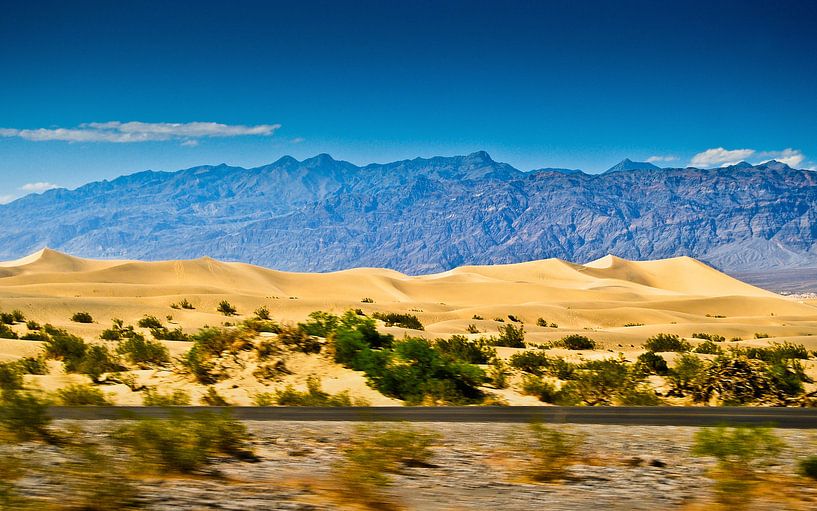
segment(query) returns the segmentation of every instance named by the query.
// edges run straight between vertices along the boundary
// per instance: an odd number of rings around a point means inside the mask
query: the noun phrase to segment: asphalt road
[[[176,407],[172,409],[157,407],[51,407],[50,412],[54,419],[101,420],[125,419],[136,416],[167,417],[175,410],[187,412],[228,410],[234,417],[243,420],[270,421],[347,421],[469,422],[478,423],[524,423],[535,421],[550,423],[701,426],[724,424],[743,424],[802,429],[817,429],[817,409],[802,408],[716,407],[359,407],[337,408],[287,407]]]

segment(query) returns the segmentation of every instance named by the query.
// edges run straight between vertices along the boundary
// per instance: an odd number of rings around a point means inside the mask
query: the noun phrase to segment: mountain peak
[[[639,170],[657,170],[661,168],[649,162],[637,162],[633,161],[628,158],[625,158],[620,162],[607,170],[606,173],[622,171]]]
[[[321,153],[313,157],[304,160],[300,162],[306,166],[316,166],[328,164],[338,162],[332,156],[326,153]]]
[[[465,157],[465,161],[471,161],[479,163],[493,163],[494,161],[489,154],[485,151],[477,151],[470,154]]]

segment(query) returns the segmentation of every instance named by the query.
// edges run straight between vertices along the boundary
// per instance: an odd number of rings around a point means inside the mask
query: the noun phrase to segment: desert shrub
[[[626,386],[617,393],[616,398],[616,404],[624,406],[660,406],[665,402],[658,396],[653,388],[649,384],[639,383],[638,384]]]
[[[646,352],[638,356],[636,363],[636,370],[642,371],[642,373],[647,374],[667,375],[669,371],[666,360],[660,355],[653,352]]]
[[[267,333],[281,333],[282,327],[272,320],[264,320],[256,318],[248,318],[241,323],[241,328],[248,331],[256,333],[266,332]]]
[[[450,358],[473,364],[487,364],[496,356],[496,352],[484,339],[472,340],[460,335],[454,335],[447,339],[436,339],[435,344],[437,349]]]
[[[322,390],[319,378],[313,375],[307,379],[307,391],[301,392],[295,390],[292,386],[288,386],[284,389],[277,392],[274,397],[274,402],[281,406],[298,406],[331,407],[366,406],[368,403],[364,400],[352,399],[347,391],[332,395]]]
[[[466,332],[470,334],[476,334],[480,333],[480,332],[479,328],[475,325],[473,324],[469,324],[466,328]]]
[[[760,360],[750,359],[741,355],[723,355],[716,358],[712,363],[708,365],[702,377],[693,390],[693,396],[696,401],[708,402],[715,397],[722,405],[769,404],[773,405],[784,403],[785,395],[777,385],[775,380],[767,370],[767,364]]]
[[[558,390],[555,385],[539,376],[529,374],[523,375],[522,389],[522,393],[536,397],[541,401],[548,403],[557,403],[560,399],[560,395]]]
[[[85,324],[93,323],[93,317],[87,312],[76,312],[70,317],[71,321],[79,323],[87,323]]]
[[[24,357],[16,361],[15,364],[23,374],[44,375],[49,374],[49,369],[43,356],[37,357]]]
[[[817,456],[813,455],[804,458],[798,461],[798,471],[802,476],[817,480]]]
[[[182,309],[191,310],[196,309],[188,299],[185,298],[180,301],[172,304],[171,303],[171,308],[176,309]]]
[[[17,339],[18,337],[17,333],[4,323],[0,323],[0,338],[11,339]]]
[[[371,317],[384,321],[387,327],[396,326],[409,329],[424,330],[424,327],[416,315],[404,313],[383,313],[375,312]]]
[[[342,364],[347,365],[357,370],[364,370],[371,357],[369,351],[387,349],[392,348],[395,338],[389,334],[381,334],[377,332],[374,320],[359,316],[350,310],[340,319],[340,323],[332,335],[332,340],[335,351],[335,361]]]
[[[116,349],[117,353],[125,357],[130,363],[143,368],[148,368],[154,366],[162,366],[170,363],[170,353],[165,345],[159,342],[146,339],[141,335],[135,335],[132,337],[120,341]]]
[[[633,327],[644,326],[644,323],[633,322],[629,322],[622,325],[625,327]]]
[[[230,403],[222,396],[217,392],[215,388],[209,387],[206,393],[201,397],[201,401],[204,405],[211,406],[230,406]]]
[[[530,458],[530,462],[525,468],[526,475],[536,482],[547,482],[565,478],[569,466],[577,462],[579,453],[582,443],[582,438],[577,434],[558,428],[537,423],[529,425],[529,435],[523,435],[517,440],[519,448],[524,455]]]
[[[270,312],[268,306],[259,306],[254,312],[256,318],[263,321],[267,321],[271,320]]]
[[[14,323],[14,317],[12,313],[0,312],[0,324],[9,325],[13,325]]]
[[[417,338],[408,338],[396,344],[392,353],[385,357],[385,364],[379,367],[374,362],[368,366],[367,375],[377,389],[383,394],[405,400],[410,404],[426,403],[431,404],[467,404],[481,401],[483,394],[478,388],[485,382],[485,373],[477,366],[448,358],[435,348],[429,340]]]
[[[756,339],[761,339],[768,338],[770,337],[768,333],[755,332],[754,337]]]
[[[537,317],[536,325],[540,327],[547,327],[548,325],[548,323],[544,318],[540,317],[538,319]]]
[[[690,351],[691,347],[690,343],[680,338],[679,335],[660,333],[650,338],[645,342],[645,347],[648,351],[659,352],[686,352]]]
[[[318,338],[311,335],[299,327],[283,326],[278,334],[278,340],[290,349],[298,351],[306,354],[319,353],[322,348],[322,343]]]
[[[159,328],[151,328],[150,331],[152,336],[157,340],[178,341],[183,341],[185,342],[190,341],[190,336],[184,333],[181,327],[178,327],[172,330],[165,327],[161,327]]]
[[[545,353],[533,351],[524,351],[512,355],[509,360],[510,365],[516,369],[534,375],[541,376],[550,362],[550,358]]]
[[[96,383],[103,373],[117,371],[124,369],[116,358],[109,350],[107,346],[87,344],[82,338],[68,334],[61,330],[52,329],[53,333],[44,344],[45,357],[62,361],[67,372],[86,374]]]
[[[408,425],[380,427],[367,425],[358,427],[348,444],[341,448],[342,459],[333,467],[333,473],[338,480],[344,481],[344,495],[347,499],[362,503],[375,508],[386,508],[380,500],[379,489],[392,483],[392,474],[398,473],[405,466],[428,466],[433,456],[432,447],[440,436],[433,433]]]
[[[670,388],[670,394],[680,397],[685,396],[696,389],[705,375],[707,365],[699,358],[693,354],[683,353],[677,360],[675,366],[668,372],[667,377]]]
[[[593,406],[598,405],[609,405],[638,386],[639,378],[637,374],[631,370],[623,360],[615,359],[586,361],[578,367],[573,376],[560,390],[560,399],[565,404],[573,403]]]
[[[326,338],[340,326],[340,318],[333,314],[322,311],[315,311],[309,314],[307,322],[299,324],[300,329],[307,333],[308,335]]]
[[[374,301],[372,298],[368,297],[365,297],[361,299],[362,304],[363,303],[374,303]]]
[[[770,429],[744,426],[738,427],[720,427],[701,428],[695,435],[691,453],[695,456],[713,458],[718,462],[711,474],[715,482],[716,501],[728,508],[742,508],[752,500],[752,492],[758,481],[758,470],[774,462],[784,445]]]
[[[112,404],[100,389],[89,385],[73,384],[65,387],[57,391],[57,398],[60,404],[67,406],[108,406]]]
[[[722,353],[722,349],[713,341],[708,340],[695,347],[693,351],[696,353],[705,354],[712,354],[716,355]]]
[[[503,389],[508,387],[511,373],[507,364],[502,360],[495,357],[492,361],[491,365],[489,369],[488,376],[495,388],[499,389]]]
[[[57,438],[50,430],[51,419],[48,413],[48,403],[30,394],[17,391],[4,391],[0,398],[0,426],[10,435],[19,441],[41,440],[50,443],[56,442]]]
[[[116,341],[122,339],[122,334],[120,330],[116,328],[109,328],[111,329],[106,329],[101,332],[100,337],[101,340]]]
[[[516,326],[512,324],[499,326],[499,333],[493,344],[496,346],[519,348],[524,348],[525,331],[523,326]]]
[[[723,342],[727,339],[723,336],[715,334],[703,333],[692,333],[691,336],[693,338],[708,340],[714,342]]]
[[[510,314],[506,317],[512,322],[518,323],[522,323],[524,322],[517,317],[517,316]]]
[[[747,347],[743,348],[737,347],[733,347],[730,351],[736,354],[743,355],[748,358],[761,360],[772,363],[785,360],[798,359],[805,360],[809,358],[809,352],[803,345],[799,345],[787,342],[782,343],[773,343],[769,346],[765,347]]]
[[[199,472],[213,461],[215,456],[226,456],[246,460],[255,459],[248,445],[249,437],[245,425],[225,414],[217,414],[206,412],[187,414],[178,412],[166,419],[140,418],[123,426],[114,433],[115,442],[125,448],[148,471],[160,473],[194,473]]]
[[[149,388],[144,391],[143,400],[143,406],[160,406],[164,407],[175,406],[189,406],[191,403],[191,397],[185,390],[175,390],[175,391],[163,394],[156,389]]]
[[[201,329],[190,337],[195,346],[192,346],[205,354],[211,356],[218,356],[224,351],[232,349],[237,345],[244,344],[240,342],[242,335],[240,331],[233,329],[210,327],[206,327]]]
[[[49,336],[43,331],[29,331],[19,337],[22,340],[28,340],[44,342],[48,340]]]
[[[476,314],[475,313],[472,317],[472,319],[477,320],[482,320],[484,319],[483,316]]]
[[[237,309],[231,304],[227,300],[223,300],[219,302],[217,307],[217,311],[226,316],[233,316],[237,314]]]
[[[496,317],[492,320],[496,322],[504,323],[505,320],[502,318],[500,317]]]
[[[154,316],[150,315],[146,315],[138,321],[137,324],[140,328],[156,329],[164,327],[162,323],[159,319]]]
[[[2,391],[22,389],[23,385],[23,378],[19,366],[13,362],[0,362],[0,390]]]
[[[14,323],[22,323],[26,321],[26,319],[25,314],[21,311],[16,309],[11,312],[11,315]]]
[[[579,334],[570,334],[557,341],[557,344],[571,350],[590,350],[595,349],[596,343],[587,337]]]

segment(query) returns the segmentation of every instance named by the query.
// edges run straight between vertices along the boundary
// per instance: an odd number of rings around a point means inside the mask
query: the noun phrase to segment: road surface
[[[157,407],[51,407],[50,412],[54,419],[102,420],[111,419],[125,419],[136,416],[163,417],[171,415],[174,410],[188,412],[228,410],[236,418],[243,420],[270,421],[382,421],[437,422],[508,423],[524,423],[535,421],[549,423],[701,426],[724,424],[743,424],[772,426],[782,428],[817,429],[817,408],[707,407],[549,407],[359,407],[337,408],[289,407],[176,407],[172,409]]]

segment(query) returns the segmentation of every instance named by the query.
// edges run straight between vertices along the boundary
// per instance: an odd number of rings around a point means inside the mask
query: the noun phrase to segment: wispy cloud
[[[791,148],[787,148],[782,151],[760,152],[757,156],[765,161],[775,160],[793,167],[799,166],[806,159],[804,154],[800,150],[796,150]]]
[[[293,144],[299,144],[305,141],[305,138],[301,137],[296,137],[289,141]]]
[[[59,185],[47,182],[34,182],[25,184],[19,188],[21,191],[37,193],[57,188],[59,188]]]
[[[704,168],[733,165],[749,158],[757,152],[752,149],[742,149],[728,150],[722,147],[705,150],[695,155],[690,162],[690,165],[694,167],[704,167]]]
[[[758,163],[765,163],[772,160],[780,162],[792,167],[798,167],[806,160],[806,156],[800,150],[789,148],[779,151],[761,151],[753,149],[739,149],[729,150],[722,147],[707,149],[707,150],[694,155],[690,162],[690,166],[707,168],[727,166],[736,164],[742,161],[748,161]]]
[[[671,155],[654,155],[646,159],[647,162],[651,163],[668,162],[675,161],[679,159],[677,156]]]
[[[281,124],[243,125],[230,125],[212,122],[168,123],[150,123],[134,121],[130,122],[111,121],[85,123],[73,128],[44,128],[30,129],[0,128],[0,137],[15,137],[33,141],[101,142],[122,143],[180,140],[185,142],[205,138],[249,136],[272,136]]]

